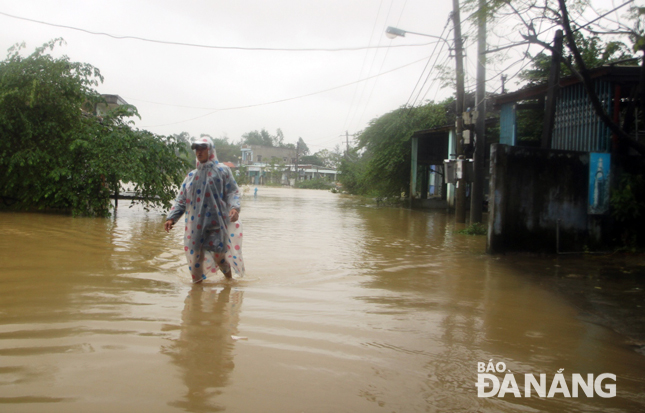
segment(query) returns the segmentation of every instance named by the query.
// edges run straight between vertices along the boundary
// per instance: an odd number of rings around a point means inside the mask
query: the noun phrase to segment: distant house
[[[100,95],[105,99],[105,103],[101,102],[96,104],[94,108],[94,114],[98,116],[104,116],[111,110],[119,106],[124,105],[129,105],[126,101],[118,95],[105,94]]]
[[[298,164],[298,172],[299,180],[309,180],[321,178],[324,178],[330,181],[336,181],[338,172],[335,169],[317,165],[309,164]],[[286,165],[286,171],[291,172],[295,172],[295,165]]]
[[[289,186],[294,186],[295,180],[296,164],[277,165],[273,165],[266,163],[257,163],[247,166],[247,173],[252,184],[258,184],[263,185],[271,182]],[[300,181],[323,178],[329,181],[336,181],[338,172],[334,169],[316,165],[306,164],[297,164],[298,178]]]
[[[256,145],[242,145],[241,149],[242,155],[241,163],[245,165],[252,165],[255,163],[271,163],[273,158],[277,159],[278,163],[291,164],[296,162],[296,148],[289,148],[271,147]]]

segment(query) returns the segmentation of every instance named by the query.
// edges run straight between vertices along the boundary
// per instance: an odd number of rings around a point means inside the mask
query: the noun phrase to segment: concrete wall
[[[556,230],[559,222],[560,251],[580,251],[589,243],[588,230],[590,219],[587,214],[587,203],[589,168],[589,154],[585,152],[546,150],[536,148],[514,147],[495,143],[491,148],[491,168],[487,252],[492,253],[514,251],[556,252]]]

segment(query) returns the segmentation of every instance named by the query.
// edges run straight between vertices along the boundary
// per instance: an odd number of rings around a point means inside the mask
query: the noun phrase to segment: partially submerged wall
[[[492,253],[501,253],[507,251],[529,251],[556,252],[556,233],[559,225],[559,234],[560,248],[581,251],[588,242],[588,223],[587,206],[589,167],[589,153],[508,146],[494,143],[491,147],[491,168],[487,252]]]

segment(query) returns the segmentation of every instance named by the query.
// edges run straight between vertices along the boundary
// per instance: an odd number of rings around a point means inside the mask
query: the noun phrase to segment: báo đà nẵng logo
[[[590,397],[598,396],[604,398],[611,398],[616,396],[616,375],[611,373],[603,373],[596,376],[589,374],[583,375],[575,373],[571,375],[568,383],[563,373],[564,369],[560,369],[553,375],[549,377],[544,373],[537,375],[524,373],[523,382],[524,391],[521,393],[515,374],[508,370],[504,362],[493,363],[493,358],[488,363],[482,362],[477,362],[478,379],[476,385],[478,392],[478,397],[502,397],[509,395],[528,398],[533,397],[550,398],[560,395],[567,398],[583,396]],[[502,380],[495,373],[505,373]]]

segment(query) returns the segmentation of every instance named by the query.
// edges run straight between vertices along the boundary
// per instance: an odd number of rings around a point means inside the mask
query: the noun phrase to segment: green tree
[[[109,216],[109,200],[105,195],[123,193],[123,183],[129,183],[139,200],[146,208],[155,205],[169,207],[176,194],[177,187],[183,178],[186,169],[183,160],[176,154],[184,151],[180,142],[172,137],[159,136],[145,130],[134,129],[126,122],[126,118],[137,112],[133,107],[123,106],[114,109],[101,119],[93,116],[87,117],[86,127],[77,138],[69,146],[75,160],[71,176],[80,178],[80,187],[77,191],[81,207],[75,206],[71,210],[75,214]]]
[[[450,99],[440,103],[431,102],[423,106],[408,108],[402,107],[371,121],[367,129],[358,136],[357,148],[353,149],[341,163],[339,179],[347,191],[358,194],[367,194],[386,197],[399,195],[409,187],[411,160],[410,138],[415,131],[426,129],[447,124],[450,111],[454,101]]]
[[[339,182],[343,185],[344,190],[352,194],[364,194],[368,192],[368,188],[365,187],[364,182],[365,170],[370,156],[360,156],[358,149],[352,146],[349,150],[345,158],[341,160],[338,170],[340,174],[338,177]]]
[[[635,117],[636,99],[629,99],[625,117],[625,122],[621,125],[617,124],[605,109],[594,87],[588,69],[595,65],[614,61],[628,55],[627,48],[623,41],[631,41],[633,51],[645,52],[644,30],[645,24],[645,8],[631,5],[626,20],[614,19],[615,13],[602,13],[589,6],[589,2],[584,0],[546,0],[539,2],[528,0],[507,1],[503,0],[493,0],[487,2],[484,12],[493,18],[509,21],[514,18],[516,25],[512,30],[508,30],[510,43],[505,49],[515,43],[516,45],[527,44],[539,45],[550,54],[556,52],[552,45],[554,30],[543,30],[544,27],[561,28],[563,32],[563,43],[566,51],[562,52],[564,65],[580,79],[586,94],[597,116],[611,131],[621,147],[634,149],[645,157],[645,145],[631,136],[631,128]],[[536,58],[536,65],[533,71],[525,73],[525,78],[539,80],[544,74],[543,67],[548,57],[543,53]],[[643,99],[639,99],[641,107],[640,113],[643,114]],[[645,66],[641,66],[642,73],[641,78],[645,75]],[[470,5],[474,6],[478,2],[470,1]],[[518,43],[518,34],[523,41]],[[591,13],[596,13],[597,17],[592,16]],[[532,58],[527,52],[526,56]]]
[[[269,132],[264,129],[260,131],[253,131],[246,133],[242,135],[242,143],[249,145],[255,145],[271,147],[273,146],[273,139],[269,133]]]
[[[215,147],[218,159],[221,162],[227,162],[238,163],[241,156],[241,150],[239,146],[235,144],[229,142],[227,137],[214,138],[209,135],[203,134],[200,136],[208,136],[212,141]]]
[[[250,179],[248,175],[248,166],[241,163],[237,169],[234,173],[235,173],[235,178],[238,185],[245,185],[250,183]]]
[[[274,156],[269,160],[266,170],[268,183],[273,184],[280,184],[281,182],[282,175],[285,169],[285,165],[282,159],[278,158]]]
[[[309,164],[321,166],[324,166],[324,161],[315,154],[313,155],[302,156],[299,161],[299,163],[304,164]]]
[[[181,150],[177,150],[177,155],[184,161],[185,165],[186,172],[187,172],[193,169],[195,165],[195,155],[191,149],[192,138],[189,133],[185,132],[181,132],[181,133],[173,135],[172,136],[177,142]]]
[[[265,129],[248,132],[242,135],[240,145],[246,144],[249,145],[256,145],[270,147],[274,147],[295,149],[295,145],[291,143],[284,143],[284,135],[281,129],[278,128],[275,135],[272,135]]]
[[[312,155],[308,155],[300,157],[300,163],[305,164],[310,164],[322,166],[329,168],[336,169],[340,164],[342,156],[339,149],[338,144],[333,152],[326,149],[319,151]]]
[[[31,55],[24,57],[20,53],[24,45],[18,45],[9,50],[7,58],[0,63],[0,172],[0,195],[11,202],[16,209],[53,208],[70,211],[75,215],[106,216],[110,214],[110,194],[122,191],[121,182],[131,182],[144,205],[169,205],[183,176],[183,163],[177,155],[182,147],[174,137],[167,138],[133,128],[126,118],[139,115],[133,106],[120,107],[103,117],[99,117],[90,112],[103,99],[94,88],[103,80],[99,70],[87,63],[72,62],[67,56],[55,58],[48,52],[65,42],[57,38],[36,49]]]
[[[622,42],[614,41],[604,42],[599,36],[595,35],[584,37],[581,32],[576,32],[575,37],[577,46],[586,65],[587,69],[593,68],[620,61],[624,64],[629,64],[636,65],[638,60],[627,60],[633,58],[629,48]],[[527,81],[528,85],[533,85],[545,83],[548,79],[552,56],[541,50],[533,59],[531,68],[523,71],[519,75],[520,79]],[[571,70],[572,66],[567,63],[573,60],[572,54],[565,49],[563,52],[563,60],[560,70],[561,77],[566,77],[573,74]]]
[[[273,146],[278,147],[284,147],[284,135],[281,129],[279,128],[278,128],[275,136],[272,136]]]
[[[239,145],[229,142],[227,137],[215,138],[207,134],[200,134],[200,137],[207,137],[211,139],[215,147],[218,159],[221,162],[227,162],[238,163],[241,152]],[[179,134],[172,135],[181,145],[186,151],[181,155],[188,165],[194,166],[195,162],[195,155],[191,148],[191,144],[194,139],[188,132],[182,132]]]
[[[299,137],[298,144],[298,150],[300,155],[309,155],[310,151],[308,147],[304,141],[301,137]]]
[[[342,153],[338,144],[333,151],[331,151],[324,149],[315,153],[314,156],[315,156],[322,161],[322,165],[332,169],[336,169],[340,164],[342,157]]]

